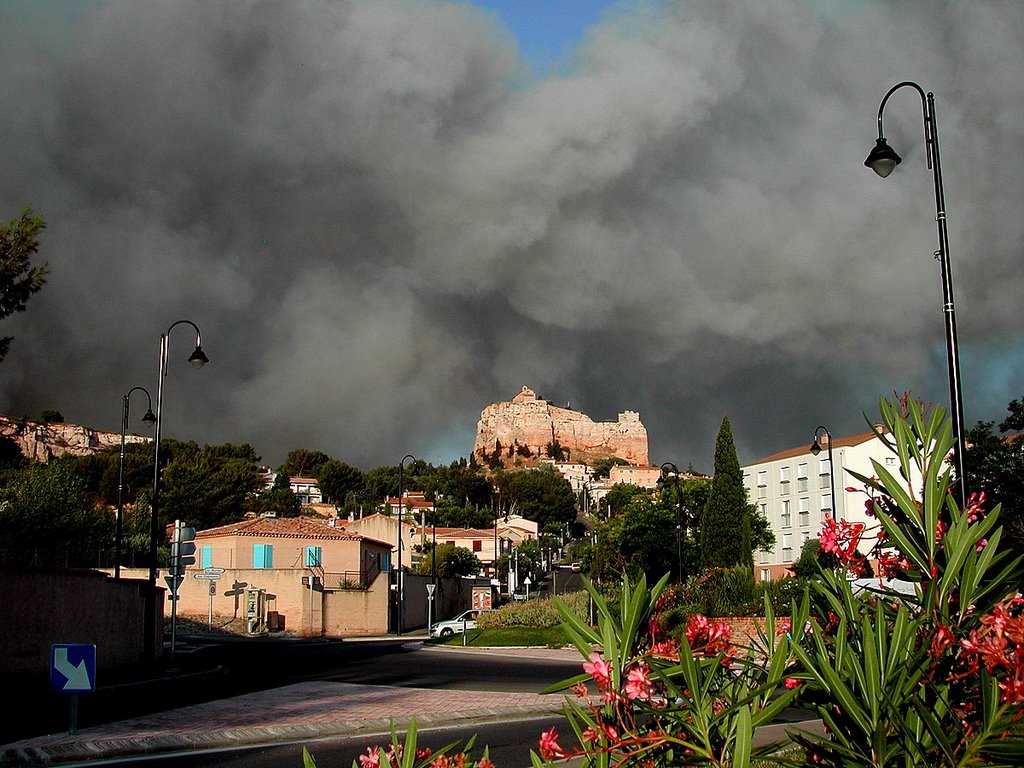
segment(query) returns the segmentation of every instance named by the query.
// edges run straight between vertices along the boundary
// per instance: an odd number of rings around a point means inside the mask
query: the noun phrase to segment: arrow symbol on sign
[[[56,648],[54,652],[54,665],[56,670],[67,678],[67,682],[64,686],[65,690],[71,689],[78,690],[88,690],[92,687],[84,658],[77,666],[69,661],[67,648]]]

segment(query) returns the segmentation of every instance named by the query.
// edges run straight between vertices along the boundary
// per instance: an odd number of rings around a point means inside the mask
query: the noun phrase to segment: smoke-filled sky
[[[905,162],[884,182],[862,165],[875,140],[878,103],[892,85],[909,79],[936,93],[967,421],[1003,418],[1007,402],[1024,394],[1024,215],[1024,3],[1000,2],[768,0],[592,3],[581,23],[532,23],[496,2],[289,0],[70,3],[9,0],[0,5],[0,218],[10,220],[29,204],[49,222],[40,255],[51,267],[49,284],[0,330],[16,339],[0,370],[0,413],[17,417],[56,407],[69,421],[118,432],[123,392],[142,385],[156,397],[159,336],[180,318],[198,323],[211,364],[197,372],[185,363],[195,341],[187,325],[173,328],[164,402],[164,436],[209,443],[250,442],[270,465],[295,448],[317,449],[367,470],[411,454],[435,463],[469,455],[480,409],[529,385],[543,397],[605,420],[636,409],[650,432],[651,459],[710,471],[718,423],[728,414],[742,463],[810,441],[819,423],[838,436],[862,431],[880,396],[908,390],[928,401],[949,403],[931,171],[926,167],[921,100],[911,88],[898,91],[885,108],[886,135]],[[146,404],[137,392],[132,401],[134,431]]]

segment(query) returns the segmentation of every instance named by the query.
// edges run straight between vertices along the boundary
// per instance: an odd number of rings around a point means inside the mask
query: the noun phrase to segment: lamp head
[[[157,421],[156,417],[153,413],[151,408],[148,408],[147,411],[141,419],[142,422],[148,424],[153,424]]]
[[[863,164],[872,169],[878,176],[885,178],[902,162],[902,158],[890,147],[889,147],[885,138],[880,136],[876,140],[876,144]]]
[[[194,351],[188,359],[188,362],[192,364],[194,368],[199,369],[209,362],[209,359],[202,349],[201,345],[197,345]]]
[[[814,440],[809,449],[810,453],[815,456],[819,455],[822,449],[822,447],[816,435]]]

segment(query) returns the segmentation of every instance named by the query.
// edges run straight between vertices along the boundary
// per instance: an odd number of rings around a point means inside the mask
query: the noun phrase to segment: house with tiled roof
[[[859,482],[849,472],[869,477],[875,474],[872,459],[890,471],[898,472],[898,458],[870,431],[849,436],[832,438],[830,450],[828,433],[818,437],[819,452],[815,456],[811,451],[812,439],[803,445],[780,451],[741,467],[749,499],[767,519],[775,536],[775,549],[772,553],[754,552],[755,574],[760,580],[772,580],[792,575],[791,566],[799,558],[804,542],[820,537],[823,522],[829,518],[863,524],[871,531],[877,523],[865,513],[866,497]],[[909,486],[920,488],[921,477],[911,477]],[[872,544],[869,540],[861,548],[865,555]]]
[[[388,629],[388,580],[392,568],[390,543],[343,528],[338,522],[300,516],[296,518],[253,518],[195,533],[196,563],[188,568],[179,589],[178,615],[192,613],[232,617],[247,616],[256,604],[256,629],[264,622],[272,629],[286,627],[306,634],[350,635],[387,633]]]

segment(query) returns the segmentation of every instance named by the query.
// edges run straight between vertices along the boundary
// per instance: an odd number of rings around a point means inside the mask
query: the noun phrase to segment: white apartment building
[[[782,451],[742,467],[748,498],[766,518],[775,534],[775,549],[773,553],[758,552],[754,553],[756,577],[766,581],[792,575],[788,568],[799,558],[804,542],[820,536],[823,521],[832,516],[872,528],[877,524],[866,515],[865,504],[867,497],[861,489],[862,484],[849,474],[849,469],[870,478],[875,473],[871,461],[875,460],[898,476],[898,459],[871,431],[848,437],[837,437],[832,440],[831,453],[834,466],[830,468],[828,435],[820,436],[821,452],[816,456],[809,451],[809,444]],[[834,471],[835,503],[832,497],[832,477],[830,469]],[[913,480],[916,489],[920,487],[920,476]],[[870,541],[860,548],[866,555]],[[849,486],[857,491],[846,491]]]

